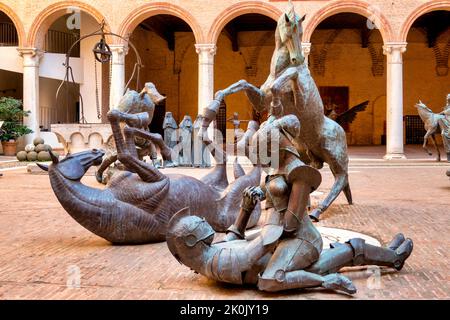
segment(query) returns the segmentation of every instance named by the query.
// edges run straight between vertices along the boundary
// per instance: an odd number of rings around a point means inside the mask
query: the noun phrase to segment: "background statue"
[[[440,161],[441,159],[440,151],[435,138],[435,134],[437,133],[440,126],[443,128],[445,127],[444,120],[445,122],[445,115],[441,114],[436,114],[423,103],[420,100],[415,106],[417,107],[418,113],[424,124],[426,132],[424,139],[423,147],[426,152],[431,156],[432,154],[427,147],[428,139],[430,138],[435,148],[437,155],[436,161]],[[448,161],[450,161],[450,147],[448,144],[448,140],[445,136],[445,130],[442,130],[442,136],[448,157]]]
[[[358,114],[358,113],[363,112],[365,111],[370,101],[366,101],[346,111],[341,113],[337,113],[335,109],[333,107],[327,114],[326,112],[326,116],[333,120],[343,127],[347,124],[351,124],[356,118]]]
[[[186,167],[192,167],[192,137],[193,125],[191,117],[189,115],[185,115],[182,121],[179,126],[179,141],[181,149],[179,156],[179,165]]]
[[[48,171],[52,187],[58,200],[67,212],[84,227],[95,234],[113,243],[120,244],[135,244],[164,241],[168,220],[182,208],[189,207],[205,219],[217,232],[223,232],[231,225],[238,215],[241,195],[245,188],[258,184],[261,178],[261,167],[255,167],[247,174],[235,176],[235,181],[229,185],[226,174],[226,164],[217,167],[201,180],[179,174],[166,176],[153,166],[138,159],[135,143],[135,136],[150,140],[161,149],[161,153],[169,153],[166,159],[170,159],[170,149],[165,145],[161,136],[153,134],[136,126],[125,127],[122,134],[120,121],[130,120],[131,115],[113,109],[107,114],[112,127],[119,161],[124,165],[126,170],[115,174],[104,189],[92,188],[82,183],[81,179],[90,167],[101,163],[104,152],[99,150],[86,151],[68,156],[61,161],[52,154],[52,164],[48,167],[38,164],[43,169]],[[258,205],[252,215],[248,226],[254,226],[258,220],[261,212]],[[235,172],[245,172],[236,162]],[[134,115],[133,121],[140,121],[139,115]]]
[[[166,112],[165,117],[163,123],[164,137],[164,141],[168,148],[173,149],[177,145],[178,139],[178,134],[177,132],[178,126],[173,116],[172,112]],[[163,164],[165,168],[166,167],[173,167],[178,166],[178,163],[174,159],[170,160],[165,160]]]
[[[199,135],[201,128],[203,118],[201,114],[199,114],[193,124],[192,145],[193,153],[192,162],[194,167],[199,168],[207,168],[211,166],[210,156],[209,155],[205,144]]]
[[[295,114],[303,125],[300,134],[295,141],[296,148],[300,152],[303,161],[318,169],[322,168],[324,162],[328,163],[335,178],[335,182],[326,198],[311,213],[310,217],[317,221],[321,213],[326,210],[343,190],[349,204],[352,204],[352,197],[348,177],[348,164],[347,145],[345,132],[341,126],[324,115],[324,106],[317,87],[311,75],[301,50],[302,23],[306,17],[300,18],[295,12],[292,4],[290,4],[290,10],[279,19],[275,35],[276,45],[272,60],[270,75],[260,89],[242,80],[221,91],[217,92],[213,101],[204,111],[205,120],[202,127],[203,133],[215,117],[221,102],[226,96],[241,91],[245,92],[255,110],[259,112],[269,110],[270,116],[269,121],[284,114]],[[275,99],[274,94],[280,97]]]
[[[148,82],[140,93],[129,89],[121,99],[117,108],[120,111],[124,114],[123,121],[129,126],[143,129],[148,131],[148,128],[153,118],[155,106],[160,103],[165,99],[157,90],[153,83]],[[135,142],[139,159],[143,160],[144,156],[149,156],[154,165],[157,158],[157,151],[155,146],[151,141],[136,137]],[[108,174],[104,178],[103,174],[110,166],[118,160],[117,152],[113,152],[112,154],[105,157],[102,163],[99,167],[96,173],[96,178],[98,182],[106,184],[108,180]],[[138,118],[133,118],[135,114]],[[128,117],[124,115],[129,115]]]
[[[303,163],[289,138],[299,136],[300,126],[297,117],[290,115],[264,124],[257,133],[253,143],[273,141],[274,131],[278,131],[280,154],[280,165],[272,168],[274,172],[268,176],[263,186],[247,188],[244,193],[240,214],[233,225],[228,229],[225,241],[214,243],[214,231],[207,222],[196,216],[191,216],[188,208],[181,211],[171,219],[167,233],[167,242],[169,249],[177,260],[199,273],[214,280],[236,284],[256,284],[260,290],[272,292],[290,289],[321,287],[353,294],[357,290],[348,278],[336,272],[345,266],[368,265],[387,266],[401,270],[405,261],[411,254],[413,247],[412,239],[406,239],[399,233],[386,248],[366,244],[363,239],[351,239],[346,244],[336,243],[328,250],[322,251],[323,243],[321,236],[308,216],[306,208],[310,193],[317,189],[321,182],[320,173],[315,169]],[[260,200],[266,199],[267,216],[260,232],[247,238],[245,232],[251,213]]]
[[[447,155],[447,161],[450,162],[450,94],[448,94],[447,97],[446,105],[443,110],[440,114],[444,116],[445,118],[439,120],[439,124],[441,128],[441,133],[445,150]]]

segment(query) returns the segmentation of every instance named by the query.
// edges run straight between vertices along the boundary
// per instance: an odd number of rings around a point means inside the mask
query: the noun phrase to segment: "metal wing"
[[[358,113],[361,112],[365,111],[370,101],[366,101],[338,115],[335,121],[339,124],[342,125],[346,123],[352,123],[355,119]]]

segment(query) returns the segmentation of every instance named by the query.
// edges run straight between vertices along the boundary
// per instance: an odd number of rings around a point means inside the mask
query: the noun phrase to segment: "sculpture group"
[[[60,203],[75,220],[87,229],[110,242],[120,244],[136,244],[167,240],[168,249],[178,261],[210,279],[236,284],[252,284],[264,291],[319,287],[352,294],[357,291],[350,279],[337,272],[344,266],[375,265],[390,267],[400,271],[413,249],[413,241],[398,233],[387,247],[370,246],[362,239],[350,239],[345,243],[336,243],[324,251],[321,235],[313,224],[342,191],[351,205],[352,199],[348,177],[348,158],[345,132],[339,124],[324,115],[324,107],[301,50],[302,19],[298,16],[291,4],[289,10],[279,19],[276,34],[276,45],[269,77],[262,87],[258,88],[243,80],[216,93],[214,100],[193,123],[191,117],[185,117],[180,124],[179,141],[184,147],[178,164],[204,166],[202,158],[196,160],[192,153],[192,141],[203,150],[209,150],[216,161],[215,167],[201,180],[178,174],[164,174],[157,166],[140,160],[143,155],[150,155],[153,160],[158,149],[162,156],[164,163],[174,165],[174,155],[179,151],[170,136],[176,134],[178,127],[171,113],[166,114],[163,126],[165,131],[164,137],[148,130],[155,106],[162,97],[150,82],[141,92],[127,91],[117,109],[108,113],[117,152],[103,161],[104,151],[94,150],[71,155],[62,160],[52,156],[53,163],[48,167],[40,166],[49,172],[51,184]],[[233,169],[235,181],[229,185],[226,169],[227,152],[208,138],[207,130],[225,97],[239,91],[245,91],[255,111],[269,111],[269,118],[261,125],[249,120],[247,131],[235,143],[253,162],[253,167],[247,174],[236,160]],[[319,170],[327,162],[335,177],[335,183],[324,201],[308,215],[309,195],[322,184]],[[125,169],[113,174],[105,189],[90,188],[80,180],[91,166],[100,166],[97,177],[100,182],[104,170],[114,161],[119,161]],[[256,225],[261,217],[261,201],[265,201],[266,219],[260,222],[261,228],[250,235],[245,231]],[[263,161],[259,152],[261,146],[265,146],[270,160],[276,155],[277,161]],[[215,232],[226,232],[224,241],[214,242]],[[260,177],[263,169],[268,173],[263,184]],[[236,114],[232,121],[239,121]]]

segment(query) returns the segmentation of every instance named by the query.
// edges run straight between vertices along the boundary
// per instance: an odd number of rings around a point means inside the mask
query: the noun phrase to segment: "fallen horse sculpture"
[[[95,234],[115,244],[139,244],[165,241],[167,225],[172,216],[181,209],[188,207],[198,215],[206,219],[216,231],[223,232],[232,224],[238,215],[242,193],[247,187],[260,184],[261,168],[256,166],[246,175],[238,163],[234,163],[235,181],[229,185],[226,174],[226,163],[220,164],[201,180],[188,176],[177,174],[165,175],[153,166],[142,161],[137,157],[134,136],[140,134],[140,138],[146,138],[150,133],[137,128],[125,127],[124,132],[127,144],[123,139],[122,133],[118,130],[121,112],[114,110],[107,115],[112,125],[119,160],[125,167],[126,171],[119,171],[113,175],[105,189],[91,188],[80,181],[89,168],[101,164],[104,152],[100,150],[92,150],[70,155],[61,161],[52,155],[53,162],[50,166],[38,165],[43,169],[48,171],[52,187],[63,208],[81,225]],[[249,222],[249,227],[256,225],[261,213],[260,205],[257,205]]]

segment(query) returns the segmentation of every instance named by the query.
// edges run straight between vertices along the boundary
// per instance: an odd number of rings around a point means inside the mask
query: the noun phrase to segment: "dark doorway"
[[[342,114],[349,109],[349,87],[325,86],[319,88],[320,94],[322,98],[324,105],[324,111],[326,116],[330,115],[333,111],[338,114]],[[349,130],[349,125],[344,123],[343,127],[346,132]]]
[[[150,125],[150,132],[155,133],[157,133],[163,136],[164,136],[163,129],[162,127],[166,111],[166,100],[155,106],[155,110],[154,112],[153,119]]]

